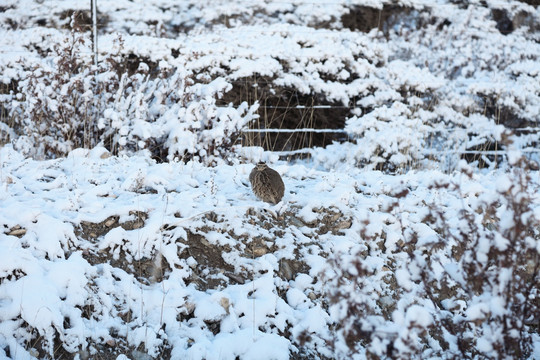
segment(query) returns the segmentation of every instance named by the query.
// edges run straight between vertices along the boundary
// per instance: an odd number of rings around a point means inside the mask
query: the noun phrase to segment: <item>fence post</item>
[[[97,68],[98,62],[98,48],[97,41],[98,43],[97,34],[97,0],[91,0],[91,4],[92,24],[92,33],[94,58],[94,62]]]

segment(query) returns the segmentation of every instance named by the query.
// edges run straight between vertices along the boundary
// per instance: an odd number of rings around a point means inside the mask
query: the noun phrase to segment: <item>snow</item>
[[[0,152],[2,158],[3,200],[0,206],[4,224],[18,224],[28,230],[20,239],[1,233],[1,273],[4,278],[17,271],[26,274],[4,281],[0,289],[3,323],[19,316],[46,338],[53,336],[54,328],[61,332],[67,348],[74,350],[95,336],[108,338],[111,329],[118,329],[122,334],[129,325],[127,341],[134,345],[143,344],[150,355],[155,354],[165,336],[178,357],[207,358],[221,354],[219,358],[256,358],[255,348],[260,346],[267,358],[286,359],[291,349],[291,341],[268,329],[274,326],[282,331],[290,324],[294,335],[306,331],[320,335],[328,331],[329,315],[309,294],[320,290],[322,286],[315,277],[326,263],[321,252],[309,245],[309,237],[293,229],[275,242],[282,249],[304,242],[310,251],[302,256],[311,268],[310,273],[298,273],[290,282],[281,283],[274,275],[278,270],[280,261],[291,258],[289,251],[279,251],[250,260],[239,256],[235,250],[223,258],[232,265],[251,268],[256,272],[248,282],[205,292],[184,284],[197,262],[193,257],[183,260],[177,256],[185,245],[169,241],[174,235],[185,239],[185,233],[177,230],[163,232],[163,225],[171,223],[193,232],[201,225],[201,214],[214,210],[231,228],[245,230],[236,234],[256,234],[263,231],[253,229],[240,222],[247,208],[262,209],[266,206],[258,203],[247,185],[250,164],[222,165],[212,168],[195,162],[159,164],[140,157],[102,159],[98,148],[92,153],[77,150],[65,159],[46,161],[24,160],[7,145]],[[402,212],[421,213],[419,200],[432,196],[429,184],[440,175],[419,171],[397,176],[357,169],[345,174],[333,174],[300,165],[288,166],[279,165],[287,186],[286,204],[298,205],[298,218],[307,222],[321,219],[315,208],[334,206],[358,221],[366,216],[364,208],[357,204],[370,204],[372,236],[380,232],[380,227],[393,232],[384,212],[385,196],[373,196],[386,188],[382,184],[414,184],[414,192],[400,206]],[[91,264],[83,258],[88,251],[111,253],[115,259],[128,256],[134,263],[141,258],[152,258],[158,250],[173,268],[168,278],[160,283],[145,285],[123,270],[104,264]],[[95,240],[86,240],[74,234],[83,220],[101,222],[114,214],[124,221],[133,220],[133,210],[148,212],[148,217],[143,228],[128,230],[117,226]],[[362,239],[357,232],[347,230],[345,235],[320,235],[318,246],[327,251],[351,253]],[[501,191],[500,172],[477,174],[478,180],[463,179],[460,174],[452,175],[475,193]],[[428,310],[418,304],[407,308],[402,321],[427,328],[433,320]],[[489,303],[482,302],[468,307],[466,313],[470,320],[482,318],[487,311],[501,313],[503,304],[495,298]],[[241,243],[217,229],[207,232],[206,240],[210,244],[235,248]],[[409,265],[395,271],[398,284],[408,291],[416,286],[414,268]],[[433,242],[433,231],[420,222],[422,217],[409,216],[403,219],[418,230],[424,245]],[[81,316],[81,307],[93,303],[100,317],[89,320]],[[386,265],[379,255],[365,259],[366,266],[374,271]],[[203,321],[220,322],[220,331],[216,336],[200,327]],[[192,306],[194,319],[176,322],[178,309],[188,309]],[[389,255],[397,251],[397,240],[391,240],[390,233],[387,240]],[[129,310],[135,318],[127,324],[118,315]],[[11,332],[1,332],[6,345],[13,344]],[[155,189],[156,193],[139,193],[141,186]],[[24,208],[25,204],[32,204],[33,212],[11,210]],[[362,193],[354,192],[357,183],[364,183]],[[187,347],[184,336],[189,336],[194,343]],[[70,328],[65,327],[64,318],[70,318]],[[178,222],[175,213],[182,214],[182,222]],[[310,173],[309,183],[301,174]],[[446,193],[446,197],[456,197],[460,194]],[[315,198],[310,181],[317,189]],[[347,202],[341,201],[343,194],[347,194]],[[509,275],[500,274],[506,283]],[[285,290],[284,298],[277,294]],[[167,330],[160,330],[162,322]]]
[[[464,335],[479,356],[497,357],[496,348],[507,339],[497,325],[539,292],[511,294],[517,278],[527,279],[533,263],[517,269],[522,254],[540,251],[537,226],[540,218],[539,173],[532,165],[523,176],[515,170],[525,161],[538,161],[538,133],[533,131],[540,121],[539,8],[516,1],[475,1],[463,7],[459,1],[390,0],[286,1],[130,1],[98,2],[100,67],[93,67],[90,37],[83,32],[78,39],[69,29],[71,10],[87,10],[87,3],[68,1],[7,0],[0,15],[0,145],[0,358],[28,359],[54,357],[58,346],[75,358],[97,357],[114,350],[118,360],[158,358],[168,351],[173,359],[288,359],[295,355],[317,358],[364,358],[369,355],[410,358],[460,357],[459,339],[445,323],[463,325]],[[285,162],[275,153],[241,143],[241,131],[267,110],[265,102],[247,97],[230,103],[230,97],[246,79],[264,79],[275,92],[286,90],[300,97],[324,100],[319,109],[348,108],[344,129],[350,141],[309,150],[308,160]],[[248,177],[254,163],[263,159],[283,177],[286,189],[282,203],[271,205],[260,202],[251,192]],[[407,8],[392,21],[368,32],[346,28],[345,17],[363,7],[381,9],[394,4]],[[131,55],[142,61],[133,75],[122,74],[113,64]],[[494,145],[503,160],[483,154],[468,164],[460,155]],[[502,34],[492,13],[504,10],[512,19],[513,32]],[[531,342],[530,358],[540,357],[540,336],[526,323]],[[76,55],[77,70],[63,68],[62,49],[67,46]],[[351,349],[343,331],[362,329]],[[96,137],[85,137],[88,117],[95,120]],[[512,197],[522,204],[531,199],[530,208],[520,215]],[[516,235],[516,219],[527,229]],[[523,122],[527,128],[508,134]],[[265,130],[283,133],[291,129]]]

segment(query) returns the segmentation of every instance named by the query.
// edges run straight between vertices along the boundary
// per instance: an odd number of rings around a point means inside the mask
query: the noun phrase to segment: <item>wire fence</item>
[[[308,128],[288,129],[270,128],[262,129],[250,128],[242,130],[245,133],[293,133],[297,132],[300,133],[304,132],[319,133],[337,133],[342,134],[347,133],[344,129],[324,129]]]
[[[302,132],[325,133],[351,133],[344,129],[330,129],[304,128],[286,129],[280,128],[250,128],[241,130],[246,133],[287,133]],[[456,132],[470,133],[474,133],[475,131],[469,129],[459,128],[455,128],[439,129],[431,129],[423,130],[424,133],[439,133],[443,132],[447,133]],[[540,127],[530,127],[524,128],[509,129],[517,132],[526,131],[536,132],[540,132]]]
[[[435,150],[427,149],[422,152],[426,156],[456,155],[468,155],[491,156],[507,156],[507,150],[457,150],[459,149]],[[281,157],[295,156],[302,155],[311,155],[315,154],[316,149],[310,148],[302,148],[304,149],[290,150],[276,151],[272,151],[272,153]],[[540,149],[521,149],[520,152],[524,154],[536,154],[540,153]]]
[[[340,139],[345,142],[354,139],[355,135],[344,129],[316,128],[296,128],[292,129],[282,128],[252,128],[242,129],[243,134],[276,134],[274,135],[299,133],[310,134],[334,134],[341,135]],[[99,52],[98,43],[98,28],[107,26],[115,19],[109,18],[105,21],[101,20],[99,16],[97,0],[90,0],[91,25],[84,24],[85,30],[90,30],[92,41],[92,51],[80,51],[80,55],[92,55],[97,66]],[[260,105],[258,109],[273,110],[306,110],[310,111],[325,110],[350,110],[359,108],[353,101],[350,105],[327,104],[291,105],[287,106],[273,105]],[[224,35],[238,32],[245,33],[255,33],[259,35],[289,33],[289,28],[257,28],[252,30],[246,27],[236,28],[225,28],[211,29],[212,34]],[[506,154],[504,150],[447,150],[426,149],[424,154],[429,155],[452,154],[497,156]],[[273,4],[284,4],[294,6],[300,6],[309,5],[313,6],[328,5],[336,5],[349,6],[346,1],[323,1],[319,2],[311,1],[272,1]],[[430,134],[461,132],[474,133],[476,130],[454,127],[446,129],[423,129],[423,133]],[[279,61],[285,61],[289,58],[306,59],[314,59],[314,55],[292,54],[286,58],[283,54],[264,54],[259,57],[271,57]],[[340,31],[332,29],[318,29],[302,30],[295,27],[294,34],[328,34],[335,35]],[[311,153],[314,149],[309,146],[301,149],[278,151],[273,151],[280,156],[291,156]],[[19,55],[37,54],[41,49],[29,50],[23,49],[19,50],[0,48],[0,54],[9,55]],[[218,53],[209,52],[205,55],[226,59],[238,56],[238,51],[234,49],[227,49]],[[242,84],[247,87],[259,86],[259,82],[246,79],[228,79],[231,84]],[[203,55],[200,50],[180,48],[176,49],[170,48],[171,51],[176,50],[179,55],[188,56],[192,54],[199,56]],[[540,133],[540,127],[524,127],[511,129],[516,132],[523,132]],[[523,153],[540,153],[540,149],[522,149]],[[252,0],[245,0],[246,4],[252,4]],[[267,1],[261,1],[262,7]],[[360,4],[351,4],[356,7]]]

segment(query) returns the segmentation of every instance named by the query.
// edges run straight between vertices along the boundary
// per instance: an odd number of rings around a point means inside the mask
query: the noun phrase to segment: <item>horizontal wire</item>
[[[310,110],[313,109],[347,109],[356,108],[352,106],[345,106],[323,105],[313,105],[315,106],[307,105],[297,105],[295,106],[259,106],[259,108],[272,109],[297,109],[301,110],[306,109]]]
[[[362,136],[356,136],[354,132],[343,129],[324,129],[308,128],[292,129],[274,128],[270,128],[260,129],[252,128],[250,129],[243,129],[242,132],[247,133],[281,133],[302,132],[325,133],[345,133],[349,134],[353,138],[360,137]],[[429,129],[424,131],[425,133],[464,132],[471,132],[467,129],[457,128],[452,128],[443,130],[437,129]],[[518,129],[510,129],[516,131],[540,131],[540,128],[526,128],[526,130]]]
[[[438,154],[448,154],[446,153],[455,154],[466,154],[487,155],[507,155],[507,150],[439,150],[441,151],[433,150],[427,150],[422,152],[427,155]],[[520,149],[519,152],[524,153],[540,153],[540,149]]]
[[[258,58],[267,58],[269,57],[277,60],[281,60],[280,57],[289,59],[291,58],[314,59],[322,59],[327,60],[331,54],[325,54],[316,56],[314,55],[303,55],[295,54],[291,55],[287,54],[266,54]],[[210,50],[206,53],[202,53],[201,49],[194,49],[189,52],[184,51],[180,51],[178,55],[190,55],[195,54],[198,56],[212,56],[216,57],[221,56],[236,57],[242,54],[237,51],[231,52],[213,52]],[[24,50],[6,50],[0,49],[0,54],[25,54],[43,52],[53,52],[53,49],[43,50],[32,49]],[[93,54],[93,51],[86,51],[82,50],[77,52],[81,54]],[[106,52],[100,52],[97,54],[103,56],[111,54],[111,53]],[[178,48],[170,47],[162,50],[179,50]],[[131,55],[134,53],[122,53],[121,55]],[[137,54],[142,58],[146,55]],[[362,59],[361,54],[357,54],[361,60]],[[245,50],[249,50],[246,47]]]
[[[235,3],[251,4],[255,4],[255,6],[260,6],[277,4],[296,5],[333,5],[356,6],[354,5],[362,6],[366,6],[364,1],[310,1],[303,0],[301,1],[285,1],[281,0],[277,1],[271,0],[254,2],[253,0],[234,0]],[[230,1],[228,0],[226,1],[215,1],[213,5],[230,5]],[[78,9],[74,9],[74,11],[81,11],[85,10],[92,11],[89,6],[88,9],[84,8]],[[388,4],[392,2],[388,0],[386,1],[382,1],[381,5]],[[376,10],[383,10],[372,6],[370,7]],[[177,10],[177,7],[171,7],[172,10]],[[97,4],[98,11],[99,13],[99,1]],[[161,7],[155,7],[161,10]]]
[[[336,129],[320,129],[310,128],[288,129],[282,129],[284,128],[278,129],[271,128],[267,129],[245,129],[241,132],[248,133],[289,133],[300,132],[323,133],[348,133],[344,130]]]
[[[446,150],[444,151],[430,150],[420,152],[426,155],[456,154],[463,154],[470,155],[468,154],[477,155],[507,155],[507,151],[503,150],[488,150],[484,151],[478,150]],[[316,150],[312,148],[303,148],[301,149],[285,151],[272,151],[272,153],[281,156],[293,155],[302,154],[312,153]],[[518,151],[522,153],[540,153],[540,149],[523,149]]]

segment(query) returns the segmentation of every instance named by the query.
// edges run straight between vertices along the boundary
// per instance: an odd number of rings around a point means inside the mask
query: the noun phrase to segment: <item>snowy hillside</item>
[[[95,65],[88,2],[7,0],[0,8],[0,359],[187,359],[540,358],[540,197],[539,154],[540,88],[540,9],[533,1],[388,1],[382,0],[284,1],[98,1],[98,60]],[[259,159],[281,173],[286,188],[283,200],[275,206],[259,201],[251,191],[248,175]]]

